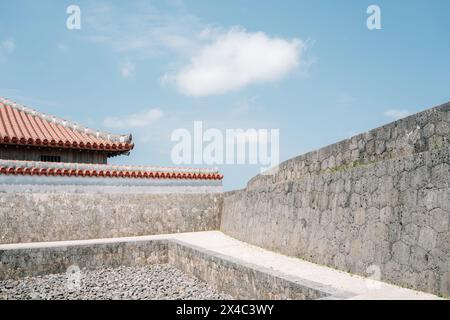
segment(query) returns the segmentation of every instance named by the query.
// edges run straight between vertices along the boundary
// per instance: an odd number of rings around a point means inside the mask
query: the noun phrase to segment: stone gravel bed
[[[80,270],[76,268],[70,268],[67,273],[28,277],[17,280],[6,280],[0,281],[0,299],[85,299],[89,300],[118,299],[180,299],[184,300],[195,299],[205,300],[232,299],[232,297],[218,292],[209,287],[206,283],[188,275],[167,264],[160,264],[143,267],[130,267],[108,268],[92,270]]]

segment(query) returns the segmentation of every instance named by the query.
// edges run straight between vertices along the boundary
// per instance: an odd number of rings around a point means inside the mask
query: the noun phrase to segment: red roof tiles
[[[0,98],[0,144],[8,144],[51,147],[81,149],[85,149],[104,150],[111,153],[119,153],[131,150],[134,146],[131,140],[131,135],[114,135],[107,133],[95,131],[61,119],[43,114],[12,102],[4,98]]]
[[[149,167],[106,165],[95,165],[72,163],[56,163],[27,161],[9,160],[0,160],[0,174],[10,175],[63,176],[92,177],[127,178],[158,179],[183,179],[206,180],[222,180],[223,176],[213,169],[177,168]]]

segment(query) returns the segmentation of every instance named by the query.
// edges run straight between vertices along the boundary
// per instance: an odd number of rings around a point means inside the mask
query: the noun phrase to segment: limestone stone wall
[[[60,243],[53,245],[35,246],[31,245],[28,247],[20,246],[16,248],[0,249],[0,280],[11,279],[17,279],[29,276],[36,276],[50,274],[65,273],[71,265],[80,269],[86,269],[91,270],[104,267],[137,266],[141,267],[152,264],[156,264],[167,263],[168,240],[145,241],[127,241],[101,242],[80,244],[66,243]]]
[[[317,151],[287,161],[280,166],[280,170],[272,175],[260,175],[251,180],[246,189],[225,193],[221,222],[221,231],[235,238],[275,251],[364,276],[379,276],[381,280],[423,291],[450,297],[450,103],[423,112]]]
[[[219,228],[219,216],[223,196],[219,193],[198,193],[138,194],[130,193],[126,194],[92,193],[86,194],[62,192],[54,193],[20,192],[0,193],[0,243],[11,243],[53,241],[102,238],[200,231],[215,230]]]
[[[180,241],[173,240],[168,242],[168,262],[185,273],[196,277],[208,283],[208,285],[217,290],[231,295],[236,299],[258,299],[268,300],[289,299],[300,300],[323,299],[343,299],[351,297],[355,294],[296,277],[286,275],[267,268],[243,262],[234,258],[190,245]]]
[[[403,158],[319,175],[310,175],[296,181],[286,182],[260,188],[229,193],[225,195],[222,217],[221,230],[232,237],[265,248],[350,272],[367,276],[379,271],[382,280],[435,294],[450,295],[450,232],[449,228],[450,202],[450,178],[449,149],[440,149]]]
[[[249,181],[247,188],[249,189],[285,181],[292,181],[309,174],[318,174],[328,171],[333,171],[380,161],[398,158],[426,151],[436,150],[450,145],[450,102],[449,102],[388,124],[334,144],[325,147],[288,160],[280,164],[275,174],[258,175]]]

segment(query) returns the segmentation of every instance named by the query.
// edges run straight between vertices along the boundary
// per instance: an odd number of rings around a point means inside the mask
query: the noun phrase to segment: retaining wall
[[[175,193],[159,194],[83,193],[71,193],[65,192],[47,193],[25,192],[0,193],[0,243],[15,243],[71,240],[134,236],[156,234],[217,230],[219,226],[222,197],[221,193]]]
[[[125,266],[143,266],[153,264],[169,263],[189,275],[194,276],[206,282],[216,290],[232,295],[235,299],[340,299],[352,297],[356,294],[295,277],[285,275],[268,269],[242,262],[236,259],[171,239],[139,240],[115,240],[109,241],[82,241],[84,244],[64,243],[19,245],[6,248],[0,248],[0,280],[9,279],[18,279],[24,277],[66,272],[75,266],[78,270]]]
[[[93,269],[107,267],[134,266],[142,266],[154,264],[167,263],[167,240],[160,240],[156,241],[131,241],[77,244],[79,245],[65,244],[22,247],[11,249],[0,249],[0,280],[11,279],[17,279],[29,276],[36,276],[50,274],[65,273],[72,266],[81,269]]]
[[[251,179],[247,185],[247,189],[257,188],[261,186],[288,181],[292,181],[309,174],[320,174],[326,171],[332,171],[401,157],[442,148],[450,146],[450,102],[407,117],[325,147],[288,160],[279,165],[275,174],[260,174]]]
[[[364,276],[380,276],[381,280],[440,295],[450,296],[450,138],[450,103],[406,118],[308,154],[284,162],[273,175],[258,175],[250,181],[246,189],[225,193],[221,224],[221,231],[237,239],[265,248]]]
[[[354,296],[355,294],[296,277],[283,274],[270,269],[243,262],[234,258],[220,254],[194,246],[186,244],[180,241],[173,240],[168,243],[169,250],[168,253],[168,262],[185,273],[193,276],[207,282],[209,286],[221,292],[228,293],[236,299],[250,299],[269,300],[288,299],[299,300],[322,299],[344,299]]]

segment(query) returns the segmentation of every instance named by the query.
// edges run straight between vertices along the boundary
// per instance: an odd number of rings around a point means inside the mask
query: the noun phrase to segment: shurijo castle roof
[[[193,168],[171,167],[135,166],[96,164],[64,163],[12,160],[0,160],[0,174],[5,175],[53,176],[93,177],[117,178],[168,179],[217,180],[221,180],[224,176],[219,174],[217,168]]]
[[[27,107],[4,98],[0,97],[0,144],[30,146],[53,147],[58,148],[102,150],[115,155],[130,151],[134,146],[131,135],[118,135],[97,131],[63,119],[48,115]]]

